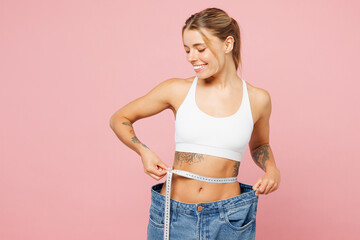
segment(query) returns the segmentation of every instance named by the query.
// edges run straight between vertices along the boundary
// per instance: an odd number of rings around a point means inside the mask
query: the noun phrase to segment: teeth
[[[194,66],[194,69],[198,69],[204,67],[206,64],[198,66]]]

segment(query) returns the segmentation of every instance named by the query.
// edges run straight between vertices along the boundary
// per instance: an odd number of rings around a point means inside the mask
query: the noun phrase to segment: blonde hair
[[[232,55],[235,65],[236,71],[240,65],[241,68],[241,52],[240,54],[241,47],[240,30],[237,21],[231,17],[224,11],[218,8],[207,8],[192,15],[186,20],[185,24],[182,29],[182,37],[185,30],[197,30],[201,35],[206,44],[218,60],[218,58],[215,53],[211,47],[211,43],[209,39],[201,30],[202,27],[210,31],[216,37],[223,41],[230,35],[234,38],[234,45],[232,51]]]

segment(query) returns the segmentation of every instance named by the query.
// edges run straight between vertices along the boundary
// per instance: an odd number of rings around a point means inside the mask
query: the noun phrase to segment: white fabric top
[[[250,140],[253,128],[253,121],[246,83],[243,79],[243,94],[240,108],[234,114],[227,117],[213,117],[200,110],[196,104],[195,99],[195,95],[198,77],[196,76],[183,102],[180,106],[176,114],[175,127],[175,139],[176,151],[183,152],[187,152],[204,154],[221,157],[240,162]]]

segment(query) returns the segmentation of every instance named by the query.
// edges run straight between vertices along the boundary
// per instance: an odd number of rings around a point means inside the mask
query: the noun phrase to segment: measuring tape
[[[165,204],[164,225],[164,240],[169,240],[170,215],[170,204],[171,204],[170,200],[171,188],[172,174],[174,173],[182,176],[201,181],[205,182],[218,183],[228,183],[237,182],[237,177],[223,178],[218,178],[206,177],[189,172],[177,169],[167,170],[166,189]]]

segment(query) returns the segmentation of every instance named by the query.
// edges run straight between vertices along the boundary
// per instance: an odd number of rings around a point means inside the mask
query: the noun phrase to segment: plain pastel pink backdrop
[[[276,163],[281,172],[281,182],[278,190],[267,195],[259,195],[256,239],[282,240],[313,239],[357,239],[360,234],[359,181],[358,175],[360,163],[357,154],[360,132],[359,96],[360,6],[359,1],[309,1],[149,1],[73,1],[1,1],[0,2],[0,105],[1,109],[0,146],[0,240],[85,240],[146,239],[150,199],[150,186],[160,183],[144,173],[140,156],[120,142],[108,124],[112,114],[127,103],[145,94],[160,82],[173,77],[186,78],[195,75],[182,46],[181,29],[186,19],[192,14],[209,7],[220,7],[237,20],[241,29],[243,70],[241,76],[250,84],[269,91],[272,101],[272,112],[270,120],[270,144],[274,153]],[[169,166],[173,164],[174,149],[174,115],[169,110],[136,122],[134,127],[137,137],[148,146]],[[248,148],[240,167],[238,180],[253,185],[264,173],[252,160]]]

